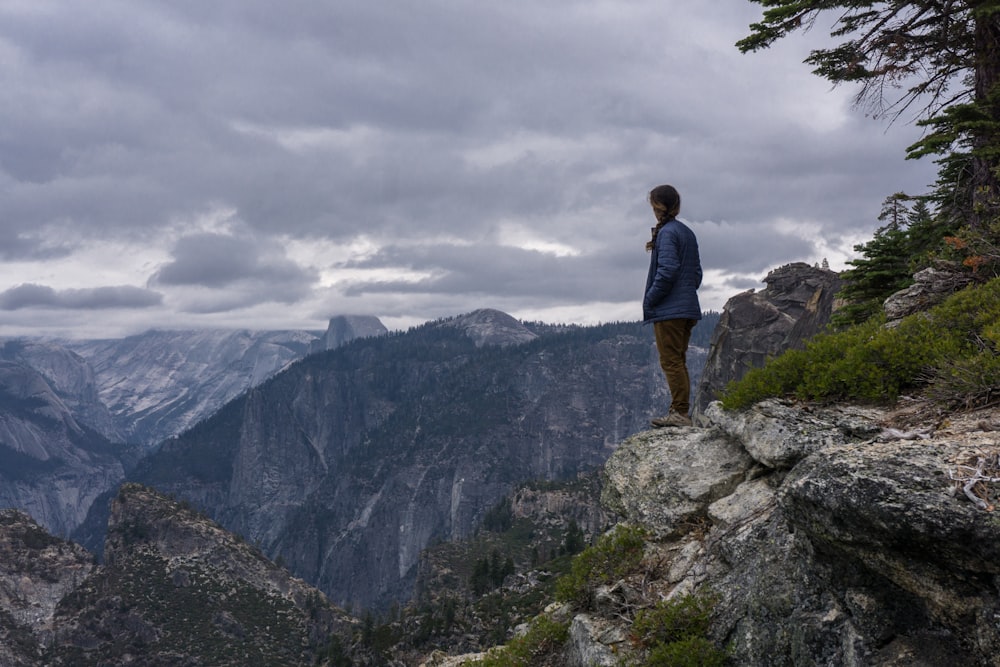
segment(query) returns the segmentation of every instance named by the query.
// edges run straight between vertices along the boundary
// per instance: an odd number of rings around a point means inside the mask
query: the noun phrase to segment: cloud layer
[[[682,216],[698,233],[707,277],[702,306],[715,309],[782,263],[828,259],[836,269],[876,227],[881,200],[897,191],[920,192],[933,180],[933,165],[903,161],[904,147],[918,137],[913,127],[876,122],[850,106],[851,89],[831,89],[800,63],[823,27],[758,54],[740,55],[733,45],[759,15],[757,6],[743,0],[696,3],[665,0],[472,3],[451,0],[359,2],[303,1],[281,6],[259,0],[201,2],[13,0],[0,6],[0,258],[0,334],[120,335],[156,326],[236,326],[256,328],[322,328],[330,315],[373,314],[398,327],[490,305],[524,318],[591,322],[638,318],[651,216],[644,196],[653,185],[671,181],[683,194]]]

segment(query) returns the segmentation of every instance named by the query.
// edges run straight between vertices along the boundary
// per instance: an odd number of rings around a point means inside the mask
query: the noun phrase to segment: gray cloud
[[[197,285],[214,288],[220,288],[246,279],[276,283],[297,283],[308,282],[314,279],[314,274],[279,256],[266,256],[267,249],[259,245],[252,239],[214,233],[205,233],[187,236],[179,240],[172,249],[173,260],[160,268],[150,279],[152,285]]]
[[[807,257],[812,250],[810,242],[806,239],[783,232],[763,223],[726,224],[710,223],[699,224],[691,223],[691,227],[696,230],[699,240],[700,251],[708,266],[739,274],[756,274],[786,262],[790,258]]]
[[[432,277],[417,281],[362,281],[352,284],[345,292],[349,295],[392,292],[412,293],[489,295],[496,298],[520,297],[527,298],[541,297],[553,305],[577,299],[584,293],[589,300],[619,300],[634,297],[637,293],[635,265],[623,268],[593,256],[560,257],[541,252],[507,247],[484,245],[470,247],[428,246],[416,248],[394,246],[383,248],[376,256],[355,265],[363,268],[404,267],[420,272],[428,272]],[[634,253],[639,262],[646,262],[639,249]]]
[[[735,283],[789,261],[812,261],[821,248],[843,245],[874,229],[881,199],[899,190],[918,190],[933,180],[933,165],[903,161],[904,147],[918,136],[906,125],[889,128],[844,107],[851,91],[831,91],[799,62],[809,53],[807,41],[789,40],[764,53],[741,56],[732,45],[759,16],[759,7],[745,0],[705,3],[647,0],[605,6],[581,0],[536,3],[472,3],[447,0],[332,3],[304,0],[291,8],[260,0],[221,0],[209,3],[96,0],[86,3],[0,4],[0,67],[7,101],[0,115],[0,291],[28,281],[64,291],[79,280],[100,281],[100,267],[52,283],[48,262],[75,259],[80,248],[114,242],[149,253],[135,280],[163,292],[165,308],[200,314],[245,312],[250,327],[261,303],[284,304],[289,321],[321,315],[322,308],[360,294],[419,305],[430,318],[441,308],[471,309],[490,297],[510,308],[634,299],[645,272],[644,239],[651,221],[644,194],[658,182],[674,182],[684,195],[683,215],[701,236],[703,263]],[[308,266],[285,246],[292,244],[352,244],[375,245],[348,263]],[[539,238],[571,247],[577,255],[557,257],[502,243],[498,231],[512,225],[532,230]],[[371,273],[405,267],[433,275],[420,282],[379,275],[318,280],[324,269],[361,268]],[[192,222],[213,206],[233,210],[242,227],[227,233]]]
[[[66,245],[59,242],[26,232],[19,233],[17,230],[0,228],[0,261],[43,261],[66,256],[72,253],[72,249]]]
[[[253,237],[216,233],[200,233],[183,237],[177,241],[171,251],[173,259],[160,267],[149,279],[149,285],[164,288],[183,288],[176,298],[181,311],[196,313],[218,313],[268,302],[294,303],[305,297],[318,277],[316,270],[302,267],[287,258],[282,248],[272,246],[269,241],[259,241]]]
[[[66,310],[81,309],[137,309],[154,307],[162,303],[162,294],[151,290],[130,286],[123,286],[56,290],[47,286],[29,283],[16,286],[0,293],[0,310],[16,310],[28,308],[42,308]]]

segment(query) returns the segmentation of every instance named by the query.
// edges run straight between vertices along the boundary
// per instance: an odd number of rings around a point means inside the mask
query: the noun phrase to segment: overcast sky
[[[742,55],[734,46],[761,11],[747,0],[513,0],[506,2],[416,0],[0,0],[0,335],[120,336],[155,328],[323,329],[334,314],[370,314],[396,329],[489,306],[526,320],[590,323],[638,319],[648,259],[643,247],[654,220],[644,197],[653,186],[670,182],[682,193],[682,216],[698,234],[706,279],[700,293],[703,309],[721,310],[728,297],[761,284],[768,270],[796,260],[843,268],[855,244],[871,239],[883,198],[897,191],[922,193],[935,178],[932,161],[905,161],[905,148],[920,135],[906,117],[891,126],[852,107],[853,88],[833,88],[801,62],[829,24],[761,53]]]

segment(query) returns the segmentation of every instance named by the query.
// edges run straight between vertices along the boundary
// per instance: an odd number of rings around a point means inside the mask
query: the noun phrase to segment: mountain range
[[[494,310],[429,324],[403,334],[356,340],[335,350],[309,357],[229,403],[211,418],[164,444],[141,462],[129,478],[188,500],[228,528],[243,535],[343,606],[382,609],[411,597],[421,552],[431,544],[465,537],[479,525],[485,513],[519,483],[530,479],[567,480],[600,467],[623,437],[647,427],[650,418],[667,403],[667,392],[648,333],[635,323],[561,329],[527,326]]]
[[[491,506],[520,482],[531,479],[567,479],[599,467],[621,439],[643,428],[669,399],[649,332],[635,322],[586,327],[522,323],[499,311],[486,309],[390,335],[376,318],[334,317],[327,332],[152,331],[125,339],[92,341],[7,340],[0,349],[0,457],[0,504],[26,510],[49,532],[74,538],[100,554],[110,499],[122,480],[135,480],[186,499],[326,591],[335,601],[358,608],[383,607],[411,596],[419,555],[426,545],[467,535]],[[697,327],[690,360],[695,379],[704,361],[713,319]]]

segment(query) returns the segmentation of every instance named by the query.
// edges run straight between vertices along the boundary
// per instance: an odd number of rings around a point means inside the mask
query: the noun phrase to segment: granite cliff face
[[[786,265],[772,271],[763,279],[767,287],[759,292],[750,290],[730,298],[725,305],[721,318],[712,335],[709,356],[695,392],[692,409],[699,416],[730,381],[738,379],[750,368],[762,366],[767,359],[787,349],[798,347],[826,326],[835,307],[835,296],[841,287],[841,279],[836,272],[799,262]]]
[[[330,350],[341,346],[355,339],[380,336],[388,333],[387,329],[377,317],[369,316],[347,315],[330,318],[327,330],[323,338],[323,349]]]
[[[479,311],[471,316],[432,324],[404,334],[357,341],[327,353],[311,356],[236,400],[190,432],[168,441],[138,468],[133,479],[187,499],[286,564],[300,576],[317,585],[339,603],[356,608],[377,608],[410,598],[422,549],[433,542],[460,538],[474,529],[486,511],[520,482],[533,479],[566,479],[601,466],[621,439],[641,430],[668,399],[649,332],[637,324],[609,325],[539,336],[509,317]],[[694,349],[692,367],[701,368]]]
[[[65,343],[92,366],[101,400],[111,412],[122,440],[147,448],[186,429],[213,413],[228,401],[306,355],[317,336],[308,332],[266,332],[206,330],[202,331],[152,331],[122,339],[95,341],[79,341]]]
[[[48,530],[65,537],[81,525],[93,500],[113,490],[125,474],[157,440],[174,435],[217,410],[228,401],[306,355],[313,346],[338,345],[358,337],[383,334],[386,328],[375,317],[333,317],[325,339],[311,332],[255,332],[245,331],[151,332],[119,340],[57,342],[26,339],[0,340],[0,505],[25,509]]]
[[[0,360],[0,507],[22,508],[52,533],[65,536],[83,520],[92,502],[123,479],[124,471],[118,448],[98,433],[80,424],[47,380],[38,372],[20,362]]]
[[[93,368],[87,360],[63,345],[47,341],[37,341],[26,339],[14,339],[1,342],[0,359],[20,364],[38,373],[77,421],[99,433],[112,442],[120,442],[124,439],[113,416],[101,399],[98,383]]]

